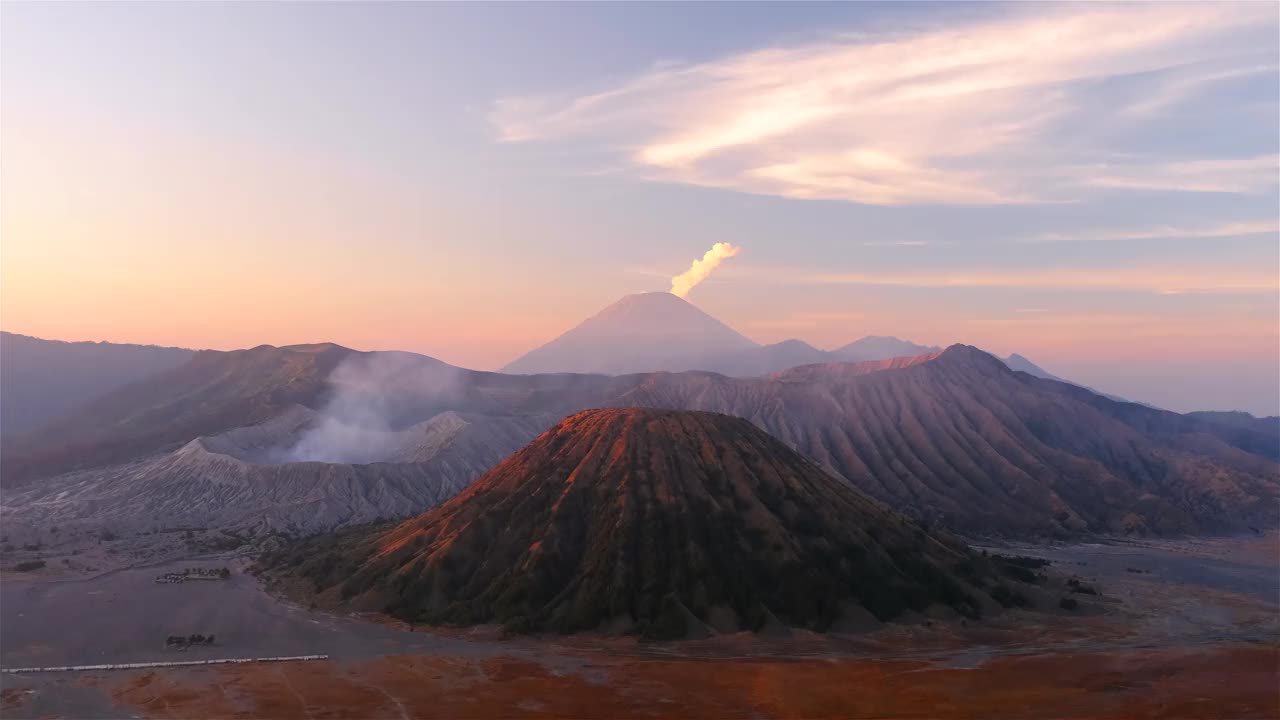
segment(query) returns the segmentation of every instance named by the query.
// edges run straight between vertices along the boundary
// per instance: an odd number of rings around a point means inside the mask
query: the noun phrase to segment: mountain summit
[[[503,368],[502,372],[516,374],[560,373],[565,372],[610,374],[615,375],[660,370],[693,369],[701,358],[726,354],[758,347],[757,343],[740,334],[685,300],[664,291],[627,295],[557,338],[517,359]]]
[[[829,352],[836,360],[851,362],[862,362],[901,357],[917,356],[939,351],[943,348],[935,346],[927,346],[890,336],[867,336]]]

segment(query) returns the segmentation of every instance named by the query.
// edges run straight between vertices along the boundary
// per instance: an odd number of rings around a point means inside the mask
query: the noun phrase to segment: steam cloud
[[[690,291],[707,277],[721,264],[723,260],[737,255],[742,248],[723,242],[715,243],[701,258],[694,261],[688,270],[672,278],[670,293],[682,298],[686,297]]]
[[[463,393],[463,382],[457,369],[434,360],[407,353],[386,352],[370,354],[355,354],[337,367],[329,377],[330,398],[311,427],[294,446],[284,451],[276,462],[310,461],[360,464],[392,460],[406,449],[405,443],[422,442],[411,426],[455,405]]]

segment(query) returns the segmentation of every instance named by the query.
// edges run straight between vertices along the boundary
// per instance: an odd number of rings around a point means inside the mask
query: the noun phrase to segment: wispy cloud
[[[1149,117],[1194,97],[1203,91],[1218,83],[1239,78],[1276,73],[1278,69],[1273,57],[1268,61],[1252,64],[1242,63],[1238,57],[1235,63],[1222,66],[1207,65],[1203,66],[1192,66],[1171,72],[1150,91],[1122,109],[1122,114],[1135,118]]]
[[[1164,225],[1141,228],[1119,229],[1102,229],[1064,233],[1047,233],[1019,241],[1029,243],[1144,240],[1157,239],[1208,239],[1257,235],[1274,235],[1280,232],[1280,221],[1272,220],[1234,222],[1198,227],[1185,227]]]
[[[844,36],[738,54],[703,64],[659,66],[613,88],[591,95],[503,98],[491,114],[502,142],[573,140],[615,148],[642,177],[787,197],[833,199],[886,205],[919,203],[992,204],[1068,200],[1087,188],[1241,192],[1262,192],[1276,184],[1274,157],[1267,173],[1268,158],[1188,157],[1178,162],[1136,160],[1122,166],[1081,164],[1080,158],[1111,157],[1124,148],[1107,147],[1104,133],[1087,133],[1094,145],[1067,147],[1054,134],[1062,128],[1102,128],[1124,113],[1130,118],[1158,116],[1219,82],[1276,72],[1274,65],[1239,47],[1251,41],[1273,50],[1277,12],[1268,4],[1088,4],[1057,6],[1027,4],[977,22],[881,35]],[[1167,82],[1130,83],[1125,103],[1105,99],[1096,92],[1106,82],[1169,72]]]
[[[1089,291],[1133,291],[1163,294],[1198,293],[1275,293],[1280,290],[1280,280],[1272,270],[1252,271],[1245,270],[1217,271],[1202,269],[1152,269],[1010,270],[1002,271],[886,273],[773,273],[776,281],[797,284],[891,286],[925,288],[974,288],[1047,289]]]
[[[1080,174],[1086,184],[1097,187],[1117,189],[1190,192],[1233,193],[1262,193],[1275,185],[1280,172],[1280,155],[1261,155],[1256,157],[1178,162],[1095,166],[1081,169]]]
[[[951,241],[935,241],[913,240],[901,240],[897,241],[867,241],[860,244],[864,247],[923,247],[937,245],[951,245]]]

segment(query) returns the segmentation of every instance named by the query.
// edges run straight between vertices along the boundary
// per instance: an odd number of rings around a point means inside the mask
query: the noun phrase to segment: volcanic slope
[[[159,527],[186,526],[310,533],[352,524],[409,517],[444,502],[552,422],[547,418],[470,416],[449,411],[397,432],[363,433],[359,441],[382,452],[375,458],[357,462],[292,461],[286,450],[320,421],[318,413],[297,404],[284,413],[264,423],[192,440],[177,450],[128,463],[68,473],[9,490],[0,509],[0,520],[13,526],[106,529],[124,533]]]
[[[991,585],[995,576],[988,563],[951,538],[930,534],[839,480],[742,419],[711,413],[634,409],[589,410],[567,418],[494,468],[449,503],[391,529],[313,539],[267,559],[266,564],[311,579],[324,600],[383,610],[405,619],[436,624],[501,623],[519,631],[611,629],[665,637],[682,636],[711,627],[726,631],[784,625],[824,630],[843,624],[867,624],[943,604],[971,618],[993,603],[978,586]]]
[[[197,437],[269,420],[298,404],[320,407],[330,374],[353,350],[328,343],[282,347],[264,346],[230,352],[199,351],[181,365],[114,390],[78,410],[28,434],[4,438],[4,484],[10,487],[34,478],[133,460],[162,449],[175,449]]]
[[[180,365],[194,355],[194,351],[181,348],[95,342],[67,342],[48,340],[0,331],[0,430],[8,436],[33,430],[116,388]]]
[[[926,523],[938,523],[967,535],[1060,536],[1083,533],[1169,534],[1232,531],[1277,525],[1280,499],[1280,467],[1269,453],[1274,442],[1265,436],[1135,404],[1111,401],[1074,385],[1040,379],[1011,370],[993,356],[968,346],[953,346],[944,351],[910,360],[800,367],[771,376],[767,383],[704,376],[700,381],[676,385],[656,376],[625,395],[631,405],[711,410],[743,416],[869,494]]]

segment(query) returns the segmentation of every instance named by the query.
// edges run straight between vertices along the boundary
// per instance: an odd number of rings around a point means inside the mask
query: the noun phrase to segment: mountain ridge
[[[318,412],[297,404],[271,420],[215,435],[197,437],[170,452],[157,453],[128,463],[75,471],[6,491],[0,515],[4,522],[36,527],[108,529],[116,532],[179,525],[225,529],[309,534],[350,525],[409,516],[447,500],[545,426],[549,419],[473,418],[447,412],[402,432],[400,441],[388,455],[359,462],[329,462],[292,458],[280,451],[320,420]]]
[[[73,342],[46,339],[0,330],[0,433],[10,437],[35,430],[115,389],[157,373],[174,368],[189,360],[195,351],[184,348],[134,344],[85,341]]]
[[[130,460],[167,447],[174,448],[198,436],[208,435],[267,420],[296,404],[318,406],[323,400],[329,375],[340,362],[355,351],[326,342],[296,350],[265,345],[240,351],[199,351],[181,365],[117,388],[89,403],[74,415],[64,416],[29,434],[0,439],[5,465],[5,484],[10,485],[38,476]],[[184,410],[193,405],[202,408],[196,415]]]
[[[201,364],[206,374],[196,385],[230,392],[222,400],[190,389],[188,372],[158,376],[142,388],[125,389],[107,405],[114,412],[49,446],[28,448],[27,468],[51,494],[70,482],[65,470],[118,472],[119,464],[174,450],[193,438],[268,419],[300,403],[343,430],[354,421],[360,437],[391,439],[433,418],[452,427],[462,417],[473,431],[453,439],[444,426],[431,430],[431,449],[440,443],[454,458],[450,477],[470,480],[563,417],[591,407],[645,407],[719,412],[745,418],[857,488],[923,522],[978,536],[1053,537],[1105,534],[1167,535],[1273,526],[1280,446],[1273,433],[1109,400],[1078,387],[1011,371],[1002,361],[974,347],[954,346],[937,354],[881,362],[803,366],[766,378],[734,378],[707,372],[650,373],[621,376],[559,374],[518,376],[468,371],[410,353],[346,353],[339,370],[324,376],[314,354],[267,348]],[[363,455],[334,454],[324,435],[315,439],[326,453],[295,452],[309,436],[298,434],[283,440],[244,440],[291,453],[294,460],[378,461],[396,459],[362,440]],[[5,456],[6,487],[14,487],[13,456]],[[358,419],[375,407],[379,423],[364,428]],[[350,404],[359,412],[348,418],[340,413]],[[471,437],[486,439],[474,448],[466,444]]]
[[[628,294],[547,343],[532,350],[503,367],[500,372],[515,374],[597,373],[616,376],[647,372],[707,371],[734,377],[763,377],[805,365],[876,361],[941,352],[942,347],[923,345],[891,336],[865,336],[833,350],[823,350],[796,338],[760,345],[684,300],[665,292]],[[1022,355],[1015,353],[1002,360],[1013,369],[1054,381],[1069,382],[1040,368]],[[704,344],[703,335],[715,336],[710,345]],[[681,328],[680,333],[670,333],[669,325]]]

